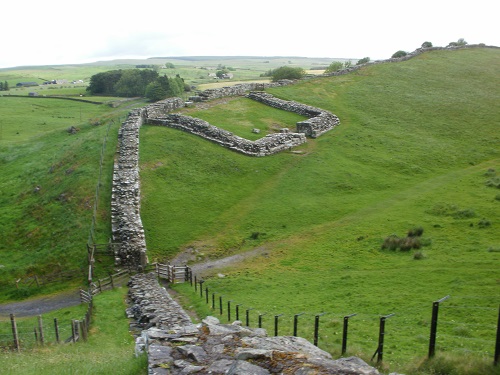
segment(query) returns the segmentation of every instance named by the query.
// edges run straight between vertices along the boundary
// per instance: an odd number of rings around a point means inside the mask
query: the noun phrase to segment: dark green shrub
[[[356,64],[357,65],[359,65],[367,63],[371,60],[370,59],[369,57],[364,57],[366,58],[363,58],[359,60],[358,61]]]
[[[416,260],[421,260],[425,258],[424,254],[420,251],[416,251],[413,256],[413,259]]]
[[[407,234],[408,237],[419,237],[423,235],[424,229],[421,227],[417,227],[410,229]]]
[[[487,180],[486,185],[487,186],[489,187],[500,188],[500,177],[494,177],[492,178]]]
[[[407,52],[403,51],[404,50],[400,50],[396,52],[392,55],[392,58],[398,58],[403,57],[407,55]]]
[[[429,48],[433,47],[433,44],[431,42],[427,41],[423,43],[422,43],[421,47],[424,48]]]
[[[474,210],[470,209],[465,209],[463,210],[459,210],[455,212],[452,216],[454,217],[452,218],[459,219],[472,218],[476,216]]]
[[[272,81],[274,82],[285,79],[291,79],[289,80],[297,79],[301,79],[305,74],[305,73],[304,69],[300,68],[298,68],[283,66],[272,71],[271,73]]]
[[[478,227],[481,228],[486,228],[491,226],[491,222],[488,220],[483,218],[483,219],[478,222]]]
[[[251,236],[249,237],[254,240],[255,240],[259,238],[260,234],[260,232],[252,232]]]
[[[393,234],[394,235],[391,235],[386,238],[385,239],[382,245],[382,249],[395,250],[397,250],[400,246],[401,240],[398,236]]]
[[[400,243],[400,247],[401,251],[408,251],[412,249],[417,249],[421,247],[420,239],[417,237],[405,237]]]

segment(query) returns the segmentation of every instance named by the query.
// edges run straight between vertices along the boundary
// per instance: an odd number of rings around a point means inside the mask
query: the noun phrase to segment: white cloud
[[[408,2],[387,0],[359,0],[354,2],[325,0],[295,4],[288,1],[252,0],[254,1],[222,0],[215,2],[196,0],[175,3],[162,0],[127,3],[122,1],[90,0],[76,3],[58,0],[45,0],[28,5],[24,2],[10,2],[3,6],[10,16],[2,18],[2,53],[0,57],[0,67],[24,65],[80,63],[106,59],[137,57],[193,55],[271,55],[275,56],[344,57],[358,58],[368,56],[374,59],[387,58],[398,50],[412,51],[426,41],[443,46],[462,37],[470,43],[484,43],[500,46],[500,39],[497,27],[497,16],[500,6],[488,0],[477,0],[466,8],[458,2],[449,0]]]

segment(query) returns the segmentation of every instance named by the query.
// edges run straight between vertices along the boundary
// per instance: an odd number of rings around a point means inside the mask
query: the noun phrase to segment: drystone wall
[[[270,94],[263,92],[251,92],[246,96],[249,98],[260,102],[269,106],[299,114],[309,118],[308,120],[297,122],[296,133],[302,133],[312,138],[316,138],[321,135],[337,126],[340,122],[337,116],[327,111],[300,103],[293,101],[288,101],[277,98]]]
[[[134,275],[129,283],[129,300],[130,306],[127,310],[127,316],[134,321],[133,325],[141,331],[136,340],[136,353],[146,352],[148,357],[148,373],[153,375],[182,374],[252,374],[256,375],[283,374],[305,375],[310,374],[379,375],[378,371],[358,358],[352,357],[333,360],[330,354],[318,348],[303,338],[287,336],[278,336],[270,337],[264,329],[244,327],[241,322],[235,321],[230,324],[221,324],[216,317],[206,317],[198,326],[192,323],[187,313],[171,298],[166,289],[159,285],[154,273]]]
[[[115,264],[130,266],[141,269],[147,263],[145,238],[140,213],[140,188],[138,159],[139,153],[139,129],[144,124],[166,126],[195,134],[229,149],[251,156],[261,157],[271,155],[297,146],[306,142],[306,136],[317,137],[339,124],[339,118],[327,111],[296,102],[282,100],[260,91],[252,91],[247,97],[280,109],[294,112],[309,118],[296,124],[297,130],[296,134],[284,128],[280,133],[270,134],[255,141],[251,141],[214,126],[203,120],[179,114],[168,113],[186,105],[181,98],[171,98],[157,102],[131,112],[119,131],[119,140],[118,155],[114,169],[112,197],[112,227],[113,241],[120,244],[115,253]],[[263,84],[250,83],[208,90],[201,93],[202,101],[228,96],[242,96],[250,90],[287,85],[294,82],[289,80],[283,80],[275,83]]]
[[[148,118],[148,124],[165,126],[185,131],[202,137],[218,144],[222,146],[249,156],[268,156],[282,151],[287,150],[306,142],[305,134],[291,133],[284,129],[279,133],[270,134],[255,141],[251,141],[247,139],[239,137],[228,131],[224,130],[212,125],[205,121],[197,118],[176,114],[171,114],[160,118]]]
[[[259,90],[263,90],[267,88],[274,87],[278,87],[287,85],[292,84],[297,81],[292,80],[288,80],[284,79],[276,82],[266,83],[244,83],[220,88],[208,89],[198,93],[198,97],[202,100],[209,100],[232,96],[244,96],[246,92],[250,91]]]
[[[482,48],[500,48],[496,46],[488,46],[481,44],[473,44],[469,45],[459,46],[441,47],[437,47],[419,48],[411,52],[404,56],[397,58],[392,58],[381,60],[371,61],[363,64],[357,65],[352,66],[348,68],[339,70],[335,72],[327,73],[320,76],[335,76],[344,75],[352,72],[362,68],[369,65],[385,63],[400,62],[408,60],[421,54],[425,52],[439,50],[449,50],[451,51],[459,49]]]
[[[184,106],[184,101],[179,98],[173,98],[138,109],[131,111],[126,120],[122,124],[118,134],[118,148],[114,166],[111,204],[112,232],[113,242],[121,244],[115,249],[115,264],[135,267],[140,269],[147,262],[146,255],[146,244],[140,212],[139,150],[139,130],[149,115],[160,113]]]

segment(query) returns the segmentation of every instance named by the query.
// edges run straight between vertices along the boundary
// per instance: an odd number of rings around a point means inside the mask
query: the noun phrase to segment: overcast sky
[[[74,64],[122,58],[143,58],[161,56],[287,56],[386,59],[398,50],[413,51],[425,41],[430,41],[435,46],[444,46],[463,37],[469,44],[483,43],[500,47],[499,2],[492,0],[479,0],[464,2],[453,0],[414,1],[402,0],[319,0],[315,1],[269,0],[215,0],[148,0],[144,1],[104,0],[66,1],[56,0],[9,0],[2,6],[0,68],[30,65]]]

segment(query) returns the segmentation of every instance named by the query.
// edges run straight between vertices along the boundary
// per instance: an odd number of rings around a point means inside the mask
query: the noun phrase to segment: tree
[[[97,94],[106,95],[110,95],[114,94],[114,88],[115,84],[119,81],[122,75],[122,70],[114,70],[110,71],[94,74],[96,75],[91,76],[89,85],[86,89],[91,95]]]
[[[155,102],[166,98],[167,97],[167,93],[166,92],[160,83],[160,82],[156,81],[147,85],[145,93],[146,98],[147,98],[151,101]]]
[[[431,42],[427,41],[423,42],[425,43],[422,43],[421,47],[424,48],[429,48],[433,47],[433,44]]]
[[[332,73],[340,70],[344,68],[344,64],[338,61],[334,61],[326,68],[325,73]]]
[[[363,58],[359,60],[358,61],[356,64],[357,65],[361,65],[369,62],[370,60],[370,58],[368,57],[364,57],[366,58]]]
[[[154,81],[158,78],[158,73],[153,70],[148,69],[144,70],[134,69],[127,69],[129,70],[124,70],[120,79],[115,85],[114,88],[115,94],[119,96],[131,97],[142,96],[145,94],[145,90],[148,84]]]
[[[407,52],[403,51],[404,50],[400,50],[396,52],[392,55],[392,58],[398,58],[403,57],[407,55]]]
[[[461,38],[456,42],[450,42],[447,47],[462,46],[464,46],[468,44],[464,39],[465,38]]]
[[[274,82],[284,79],[301,79],[305,74],[305,73],[304,69],[300,68],[296,68],[285,66],[283,66],[272,71],[271,75],[273,83]]]
[[[224,77],[228,72],[229,74],[229,70],[225,69],[220,69],[222,70],[217,70],[216,75],[217,77],[221,79],[224,78]]]
[[[344,69],[348,69],[352,66],[352,62],[349,60],[347,61],[345,61],[344,64]]]

